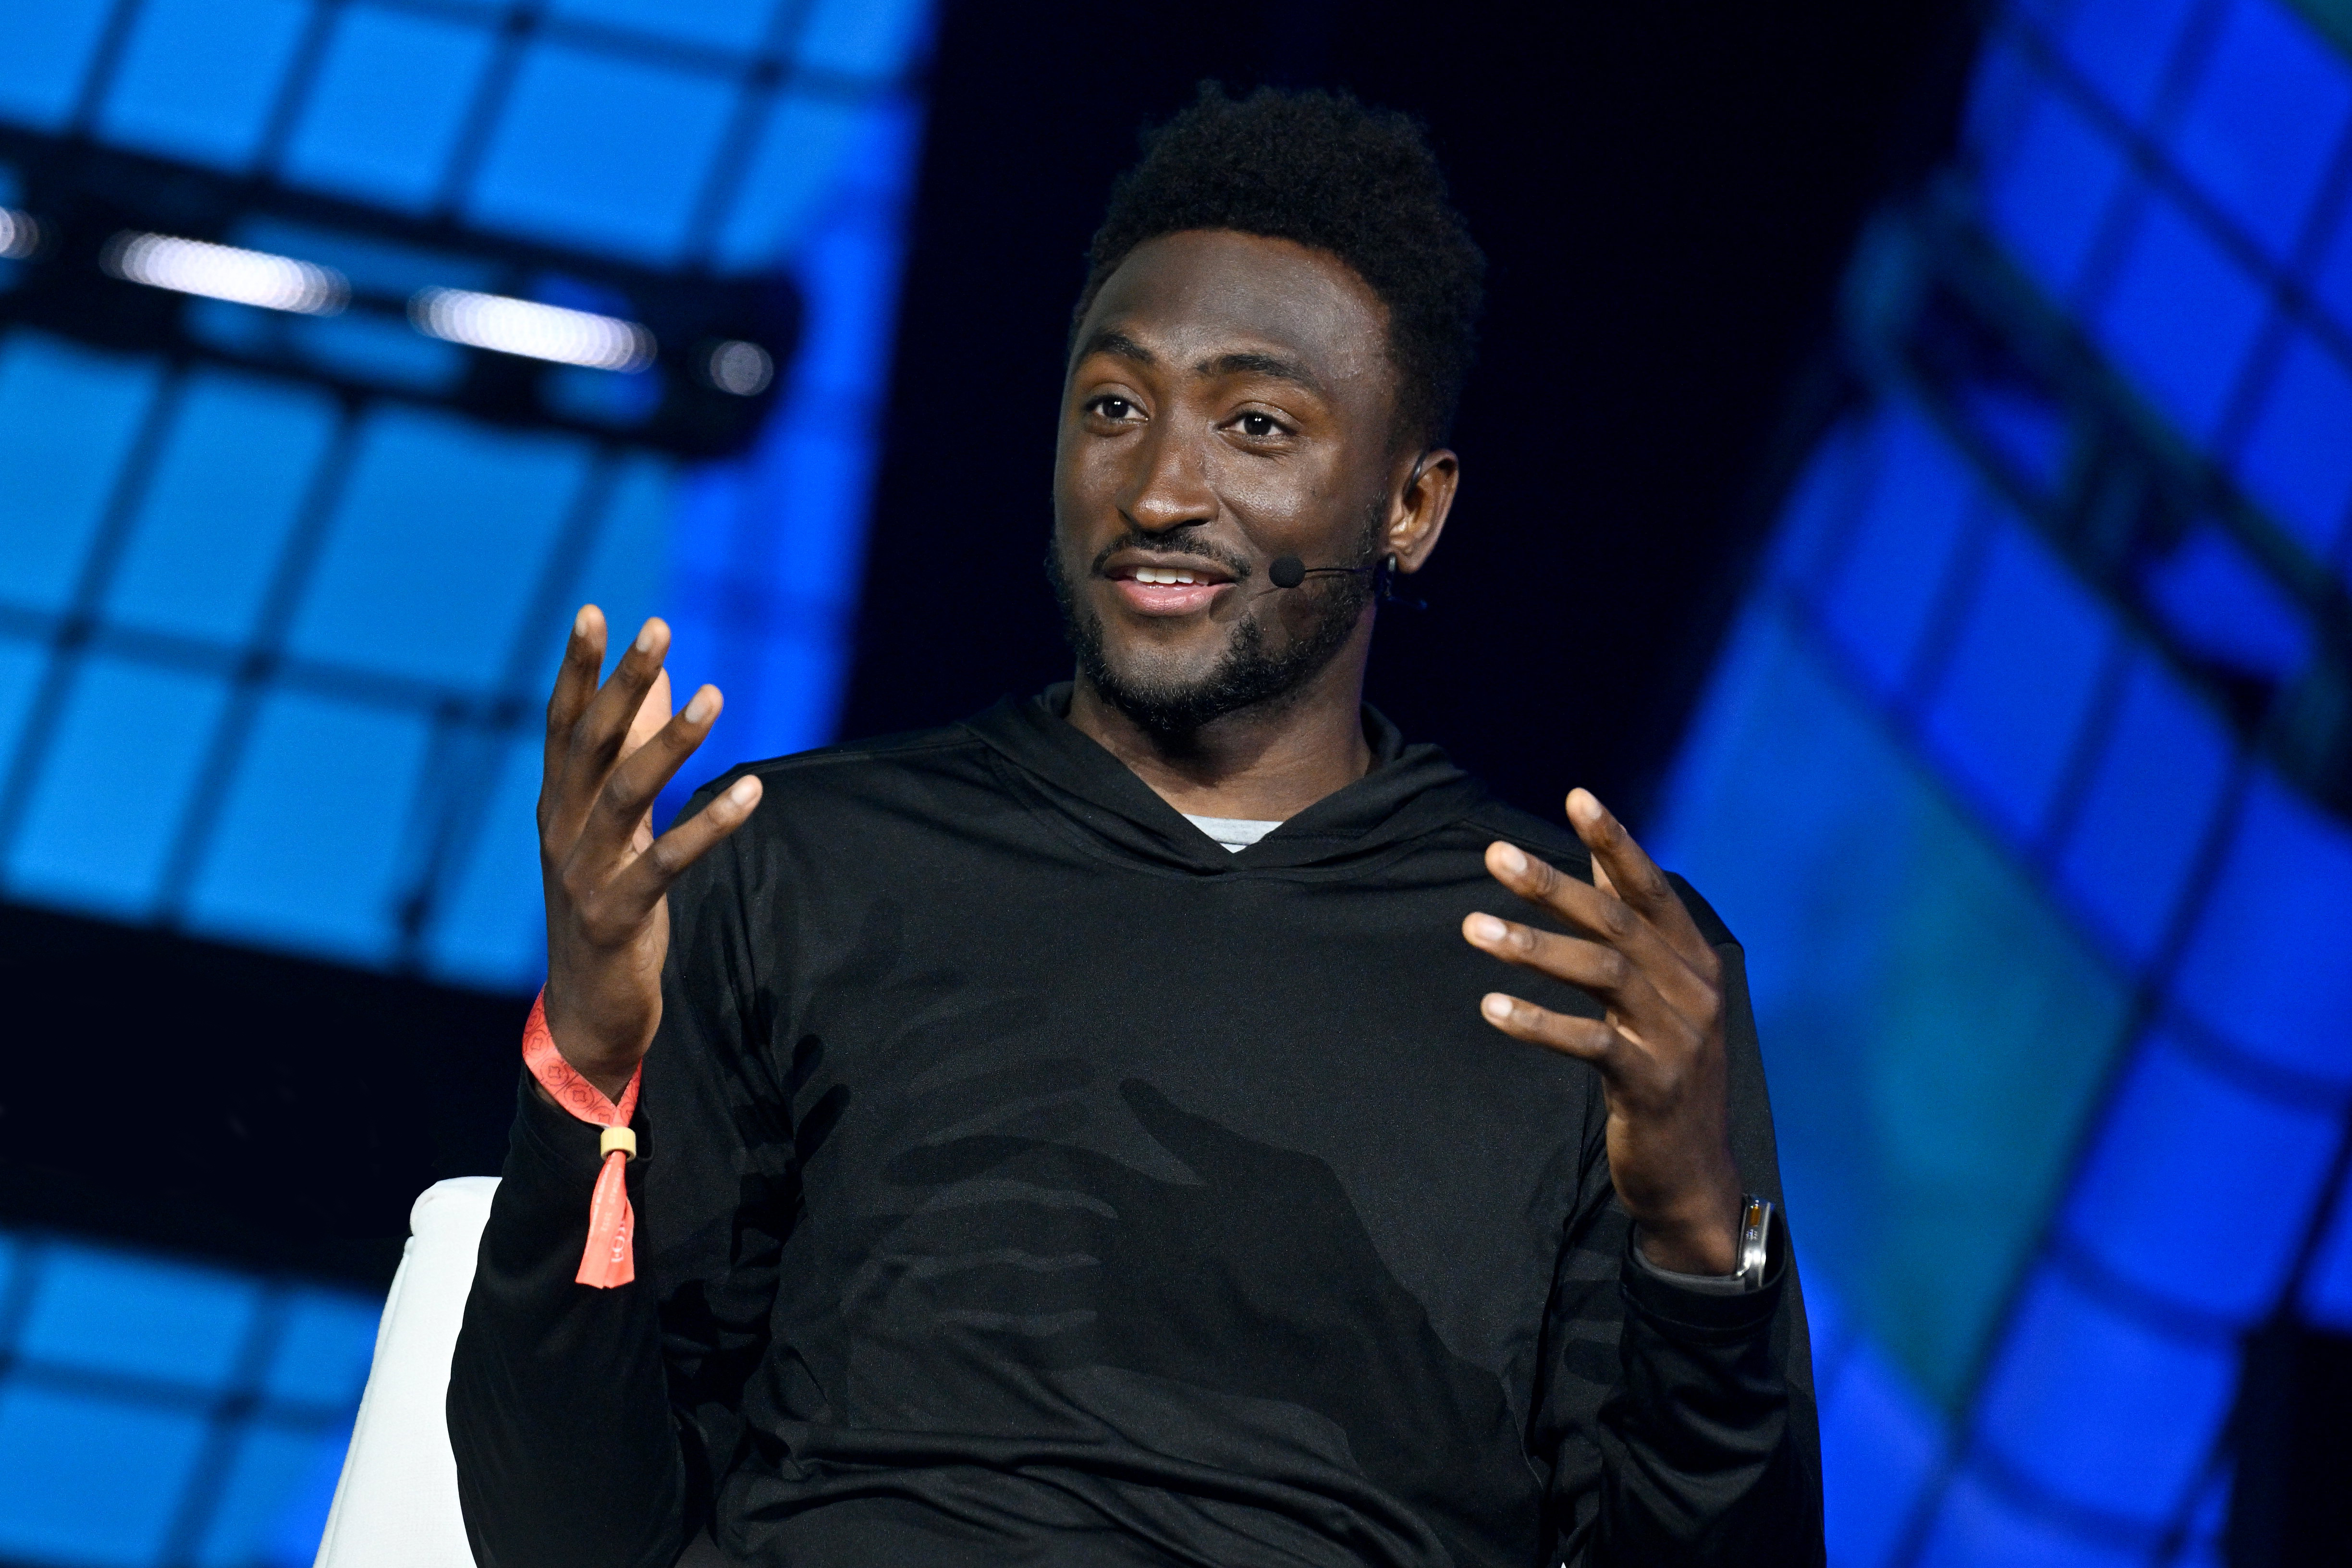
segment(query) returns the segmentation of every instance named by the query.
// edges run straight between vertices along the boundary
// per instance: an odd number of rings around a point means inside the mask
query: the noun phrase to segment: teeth
[[[1176,570],[1149,567],[1139,567],[1134,574],[1135,580],[1140,583],[1154,584],[1194,584],[1199,581],[1192,573]]]

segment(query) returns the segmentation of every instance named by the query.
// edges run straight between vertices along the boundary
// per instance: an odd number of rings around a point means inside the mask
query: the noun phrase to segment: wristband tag
[[[522,1044],[524,1060],[532,1076],[563,1109],[577,1119],[608,1130],[600,1142],[604,1155],[591,1199],[587,1240],[575,1282],[601,1289],[618,1288],[634,1280],[634,1215],[625,1189],[625,1164],[634,1152],[635,1140],[628,1127],[637,1102],[643,1065],[634,1071],[617,1104],[572,1068],[559,1051],[545,1021],[543,989],[527,1019]],[[627,1135],[616,1139],[612,1129]]]

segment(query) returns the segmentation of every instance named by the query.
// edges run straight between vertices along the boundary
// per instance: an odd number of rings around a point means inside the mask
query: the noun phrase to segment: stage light
[[[335,270],[285,257],[213,243],[156,234],[125,231],[107,242],[100,265],[112,276],[153,288],[306,315],[332,315],[343,310],[349,299],[349,283]]]
[[[455,289],[427,288],[411,297],[409,317],[415,328],[430,336],[478,348],[551,362],[611,371],[638,371],[652,363],[656,344],[650,330],[624,319],[512,298]]]
[[[0,206],[0,259],[21,259],[30,257],[38,247],[41,238],[40,226],[29,214]]]
[[[758,344],[740,340],[727,340],[715,346],[707,357],[706,369],[711,384],[722,392],[743,397],[755,396],[766,389],[773,379],[773,363],[770,354]]]

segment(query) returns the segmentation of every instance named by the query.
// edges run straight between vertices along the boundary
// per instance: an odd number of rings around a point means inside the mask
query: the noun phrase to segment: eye
[[[1247,411],[1237,416],[1236,424],[1242,434],[1253,439],[1265,439],[1283,433],[1284,426],[1271,415],[1257,411]]]
[[[1114,422],[1124,422],[1139,416],[1139,411],[1130,400],[1117,395],[1105,394],[1089,400],[1083,405],[1086,412]]]

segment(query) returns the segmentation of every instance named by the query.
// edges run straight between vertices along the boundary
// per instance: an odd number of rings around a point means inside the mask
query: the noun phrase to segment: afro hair
[[[1082,319],[1105,280],[1135,247],[1163,234],[1217,228],[1289,240],[1331,254],[1352,268],[1385,304],[1389,318],[1389,353],[1399,379],[1396,437],[1431,447],[1444,441],[1473,354],[1486,262],[1454,207],[1420,124],[1402,113],[1369,109],[1343,91],[1258,89],[1237,100],[1215,82],[1203,82],[1193,103],[1143,136],[1141,159],[1113,185],[1106,217],[1089,245],[1087,279],[1073,320]]]

